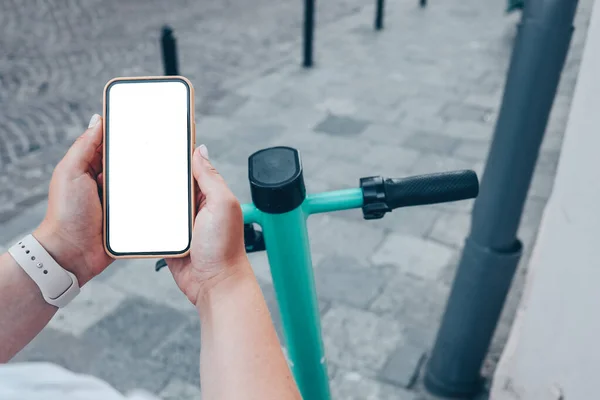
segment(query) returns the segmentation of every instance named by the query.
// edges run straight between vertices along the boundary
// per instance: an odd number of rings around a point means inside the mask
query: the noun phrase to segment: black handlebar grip
[[[398,179],[385,179],[384,184],[386,196],[386,204],[392,209],[408,206],[423,205],[448,202],[467,199],[474,198],[478,195],[479,188],[479,184],[477,176],[474,171],[469,170],[456,171],[430,174]]]

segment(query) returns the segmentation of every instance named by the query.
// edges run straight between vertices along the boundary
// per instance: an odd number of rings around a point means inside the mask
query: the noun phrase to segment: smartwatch
[[[80,290],[77,278],[74,274],[66,270],[58,264],[35,238],[32,234],[26,236],[20,241],[11,247],[8,251],[19,265],[38,286],[45,301],[50,304],[59,308],[64,307],[79,294]]]

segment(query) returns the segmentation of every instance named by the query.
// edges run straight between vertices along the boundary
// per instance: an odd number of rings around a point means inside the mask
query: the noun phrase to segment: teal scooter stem
[[[261,225],[265,243],[275,291],[280,311],[289,364],[304,399],[330,399],[327,370],[322,340],[319,307],[315,287],[306,220],[311,214],[355,208],[360,208],[363,203],[362,190],[357,188],[307,196],[301,205],[290,211],[279,214],[270,214],[259,210],[252,204],[243,204],[244,223],[255,223]]]
[[[361,178],[359,188],[307,195],[305,190],[301,160],[297,150],[287,147],[273,147],[256,152],[248,158],[248,171],[253,204],[242,205],[245,226],[244,233],[247,253],[266,249],[277,300],[282,320],[287,359],[303,398],[307,400],[327,400],[331,398],[321,330],[321,324],[306,222],[308,217],[313,214],[360,208],[365,219],[377,219],[396,208],[402,207],[446,202],[476,197],[478,192],[478,179],[473,171],[459,171],[397,179],[386,179],[379,177]],[[156,266],[157,270],[166,264],[161,259]],[[254,229],[259,224],[262,230]]]

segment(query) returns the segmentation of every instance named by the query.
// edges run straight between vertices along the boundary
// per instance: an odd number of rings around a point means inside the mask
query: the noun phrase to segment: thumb
[[[90,120],[88,128],[75,142],[68,151],[62,162],[67,170],[77,173],[84,173],[93,170],[96,175],[99,174],[102,168],[102,160],[101,147],[103,139],[102,119],[98,114],[94,114]]]
[[[201,145],[194,150],[192,170],[201,193],[206,197],[207,202],[214,201],[215,198],[221,198],[225,196],[230,192],[224,180],[214,167],[213,167],[208,158],[208,151],[205,145]]]

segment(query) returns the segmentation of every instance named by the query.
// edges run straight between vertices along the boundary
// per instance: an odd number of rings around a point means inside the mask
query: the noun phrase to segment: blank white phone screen
[[[180,253],[188,248],[191,236],[190,215],[190,172],[189,114],[189,87],[182,81],[118,81],[108,88],[107,97],[106,165],[107,233],[107,245],[114,254],[157,254]]]

